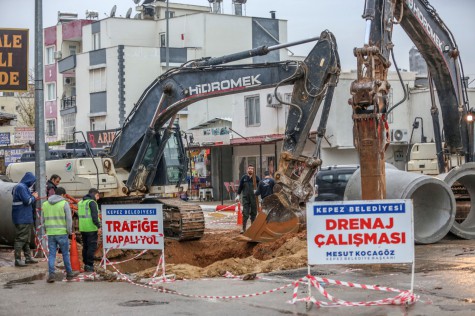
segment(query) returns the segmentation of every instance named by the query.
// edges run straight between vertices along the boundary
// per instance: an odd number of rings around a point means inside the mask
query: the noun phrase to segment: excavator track
[[[171,198],[134,197],[133,195],[128,197],[115,198],[102,198],[100,201],[101,204],[147,204],[158,203],[163,204],[163,221],[165,237],[168,238],[180,241],[200,239],[204,235],[205,222],[203,212],[199,206],[185,202],[179,199]]]

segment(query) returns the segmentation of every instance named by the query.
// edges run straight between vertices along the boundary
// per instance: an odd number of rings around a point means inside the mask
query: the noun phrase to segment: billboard
[[[28,91],[28,57],[29,35],[29,29],[10,29],[0,28],[0,91]]]

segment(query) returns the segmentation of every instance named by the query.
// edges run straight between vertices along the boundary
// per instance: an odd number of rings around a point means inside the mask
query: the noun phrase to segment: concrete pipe
[[[16,183],[4,182],[0,180],[0,236],[0,244],[13,245],[15,234],[15,229],[14,225],[12,221],[12,190]]]
[[[386,168],[386,199],[412,199],[414,210],[414,238],[416,243],[423,244],[427,244],[434,243],[442,239],[450,231],[455,219],[455,198],[450,188],[446,183],[439,179],[419,174],[411,173],[390,168]],[[350,179],[345,190],[345,200],[361,200],[361,183],[360,170],[357,170]]]
[[[437,176],[452,188],[456,198],[456,211],[454,224],[450,230],[453,234],[465,239],[475,239],[475,163],[466,163],[459,167],[452,169],[450,172]]]

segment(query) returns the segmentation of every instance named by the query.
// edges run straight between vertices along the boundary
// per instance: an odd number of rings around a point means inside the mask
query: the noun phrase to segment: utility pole
[[[35,165],[36,189],[40,197],[46,195],[46,183],[45,160],[46,155],[45,150],[45,139],[44,116],[43,69],[43,33],[42,10],[42,0],[35,0]],[[36,221],[37,227],[41,227],[38,232],[38,235],[44,250],[46,246],[46,240],[42,239],[45,234],[44,228],[41,224],[42,213],[40,211],[40,216],[37,216]],[[37,208],[41,207],[41,200],[37,200]]]
[[[166,69],[168,72],[169,68],[169,0],[166,0],[166,15],[165,13],[166,19]]]

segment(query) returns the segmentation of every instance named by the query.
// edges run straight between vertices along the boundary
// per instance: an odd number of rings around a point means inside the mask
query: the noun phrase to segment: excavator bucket
[[[266,242],[273,241],[288,233],[297,232],[300,228],[302,217],[302,211],[299,209],[292,209],[285,196],[280,193],[275,193],[265,198],[262,203],[262,210],[258,212],[257,217],[249,228],[241,235],[236,238],[236,240],[250,242]]]
[[[312,179],[320,160],[309,157],[301,156],[297,157],[287,152],[282,152],[279,164],[279,168],[275,175],[275,184],[273,194],[263,199],[262,208],[252,225],[240,236],[235,240],[251,242],[268,242],[273,241],[288,233],[297,232],[306,225],[305,208],[305,204],[313,194]]]

